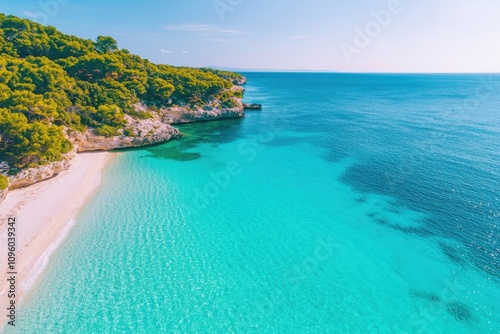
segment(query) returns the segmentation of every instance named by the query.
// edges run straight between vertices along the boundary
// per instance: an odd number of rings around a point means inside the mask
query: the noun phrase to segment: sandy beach
[[[72,225],[75,216],[98,188],[101,178],[101,172],[110,162],[114,154],[107,152],[78,154],[69,170],[62,172],[57,176],[29,187],[9,192],[8,196],[0,205],[0,267],[0,308],[5,310],[9,301],[7,294],[8,290],[7,274],[8,270],[7,265],[7,228],[8,218],[16,218],[16,270],[17,274],[16,291],[16,305],[18,306],[23,297],[35,283],[37,278],[46,266],[50,256],[67,234]],[[6,323],[7,318],[2,316],[0,322],[0,329]]]

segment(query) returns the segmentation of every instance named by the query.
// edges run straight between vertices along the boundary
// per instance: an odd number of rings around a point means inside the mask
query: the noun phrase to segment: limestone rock
[[[244,117],[244,112],[242,107],[228,108],[223,109],[213,108],[203,108],[189,109],[181,107],[174,107],[162,109],[162,117],[164,121],[173,124],[177,124],[199,122],[209,121],[221,119],[241,118]]]
[[[195,106],[190,108],[185,106],[179,106],[175,107],[163,108],[159,112],[164,123],[177,124],[209,121],[223,119],[241,118],[244,117],[244,112],[242,100],[238,98],[234,97],[233,100],[236,106],[231,108],[223,107],[219,101],[215,101],[211,104],[201,107]]]
[[[53,162],[47,164],[32,168],[25,169],[20,172],[16,175],[9,177],[9,190],[19,189],[45,180],[50,178],[56,175],[62,171],[69,169],[71,164],[71,160],[76,156],[76,147],[71,151],[67,154],[63,155],[63,159],[61,161]]]
[[[252,104],[245,104],[243,105],[244,109],[249,110],[260,110],[262,109],[262,105],[260,104],[254,103]]]
[[[237,79],[233,80],[233,85],[240,85],[240,86],[245,84],[247,83],[247,79],[244,77],[240,79]]]
[[[127,135],[120,129],[120,136],[106,137],[98,135],[93,129],[89,129],[83,133],[77,132],[69,133],[70,140],[78,146],[78,152],[99,151],[104,151],[122,148],[128,148],[146,146],[165,142],[173,138],[180,136],[180,132],[170,125],[162,122],[156,115],[151,119],[134,119],[126,114],[127,126]]]

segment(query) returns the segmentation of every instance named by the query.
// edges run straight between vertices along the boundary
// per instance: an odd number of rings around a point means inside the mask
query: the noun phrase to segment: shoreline
[[[101,182],[101,173],[112,161],[115,153],[107,152],[79,153],[73,160],[70,169],[62,172],[57,176],[22,189],[10,191],[0,206],[0,267],[0,307],[5,310],[10,300],[7,295],[8,290],[7,273],[7,224],[8,218],[16,217],[16,299],[16,312],[24,296],[28,294],[48,264],[50,257],[65,238],[73,225],[76,216],[97,191]],[[8,318],[2,314],[0,322],[0,330],[6,325]]]

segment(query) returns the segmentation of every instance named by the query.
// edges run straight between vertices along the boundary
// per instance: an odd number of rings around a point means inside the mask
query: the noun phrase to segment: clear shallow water
[[[80,214],[74,227],[20,311],[17,333],[222,333],[498,333],[500,329],[500,268],[499,259],[500,183],[500,76],[487,76],[295,74],[249,73],[246,100],[265,104],[263,112],[249,112],[245,119],[182,126],[183,139],[152,148],[124,152],[104,175],[102,189]]]

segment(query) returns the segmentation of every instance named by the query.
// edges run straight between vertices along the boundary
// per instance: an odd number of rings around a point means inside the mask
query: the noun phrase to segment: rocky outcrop
[[[173,107],[161,108],[158,114],[163,123],[172,124],[180,124],[211,121],[215,120],[241,118],[245,116],[244,109],[245,111],[244,105],[241,98],[233,97],[232,100],[234,107],[227,107],[220,101],[216,100],[202,107],[198,106],[189,106],[181,104],[181,105]],[[234,80],[233,85],[230,89],[233,92],[239,92],[241,97],[246,88],[239,86],[246,83],[246,78]],[[136,105],[136,109],[143,111],[152,111],[143,105]],[[254,107],[257,105],[253,104],[249,105]],[[262,106],[258,104],[260,110]]]
[[[234,107],[228,108],[223,106],[220,101],[215,101],[211,104],[203,107],[195,106],[189,108],[185,106],[181,106],[165,108],[162,108],[159,113],[164,123],[174,124],[178,124],[198,122],[203,122],[222,119],[243,118],[244,114],[243,104],[241,99],[233,97]],[[237,90],[243,90],[243,88],[238,86],[232,86]]]
[[[243,92],[245,91],[245,88],[241,86],[237,85],[234,85],[229,89],[234,92],[234,91],[238,91],[241,92],[241,96],[243,96]]]
[[[162,109],[161,112],[163,121],[172,124],[178,124],[210,121],[224,119],[240,118],[244,117],[244,111],[242,107],[228,108],[224,108],[222,109],[206,106],[203,108],[190,109],[182,107],[174,107]]]
[[[260,104],[255,103],[251,104],[243,104],[244,109],[247,110],[260,110],[262,109],[262,105]]]
[[[154,115],[152,119],[134,119],[126,114],[127,125],[125,131],[120,129],[120,136],[106,137],[98,135],[93,129],[89,129],[83,133],[79,132],[73,132],[68,134],[70,139],[78,148],[78,152],[99,151],[104,151],[116,149],[138,147],[162,143],[176,137],[180,136],[180,131],[168,124],[163,123],[157,115]]]
[[[244,77],[240,79],[236,79],[232,81],[233,85],[239,85],[239,86],[243,85],[247,83],[247,79]]]
[[[76,147],[74,147],[72,151],[67,154],[63,155],[63,159],[60,161],[54,162],[44,165],[32,168],[25,169],[16,175],[9,177],[9,190],[19,189],[45,180],[50,178],[56,175],[62,171],[69,169],[71,164],[71,160],[76,156]],[[0,197],[1,200],[1,194]]]

